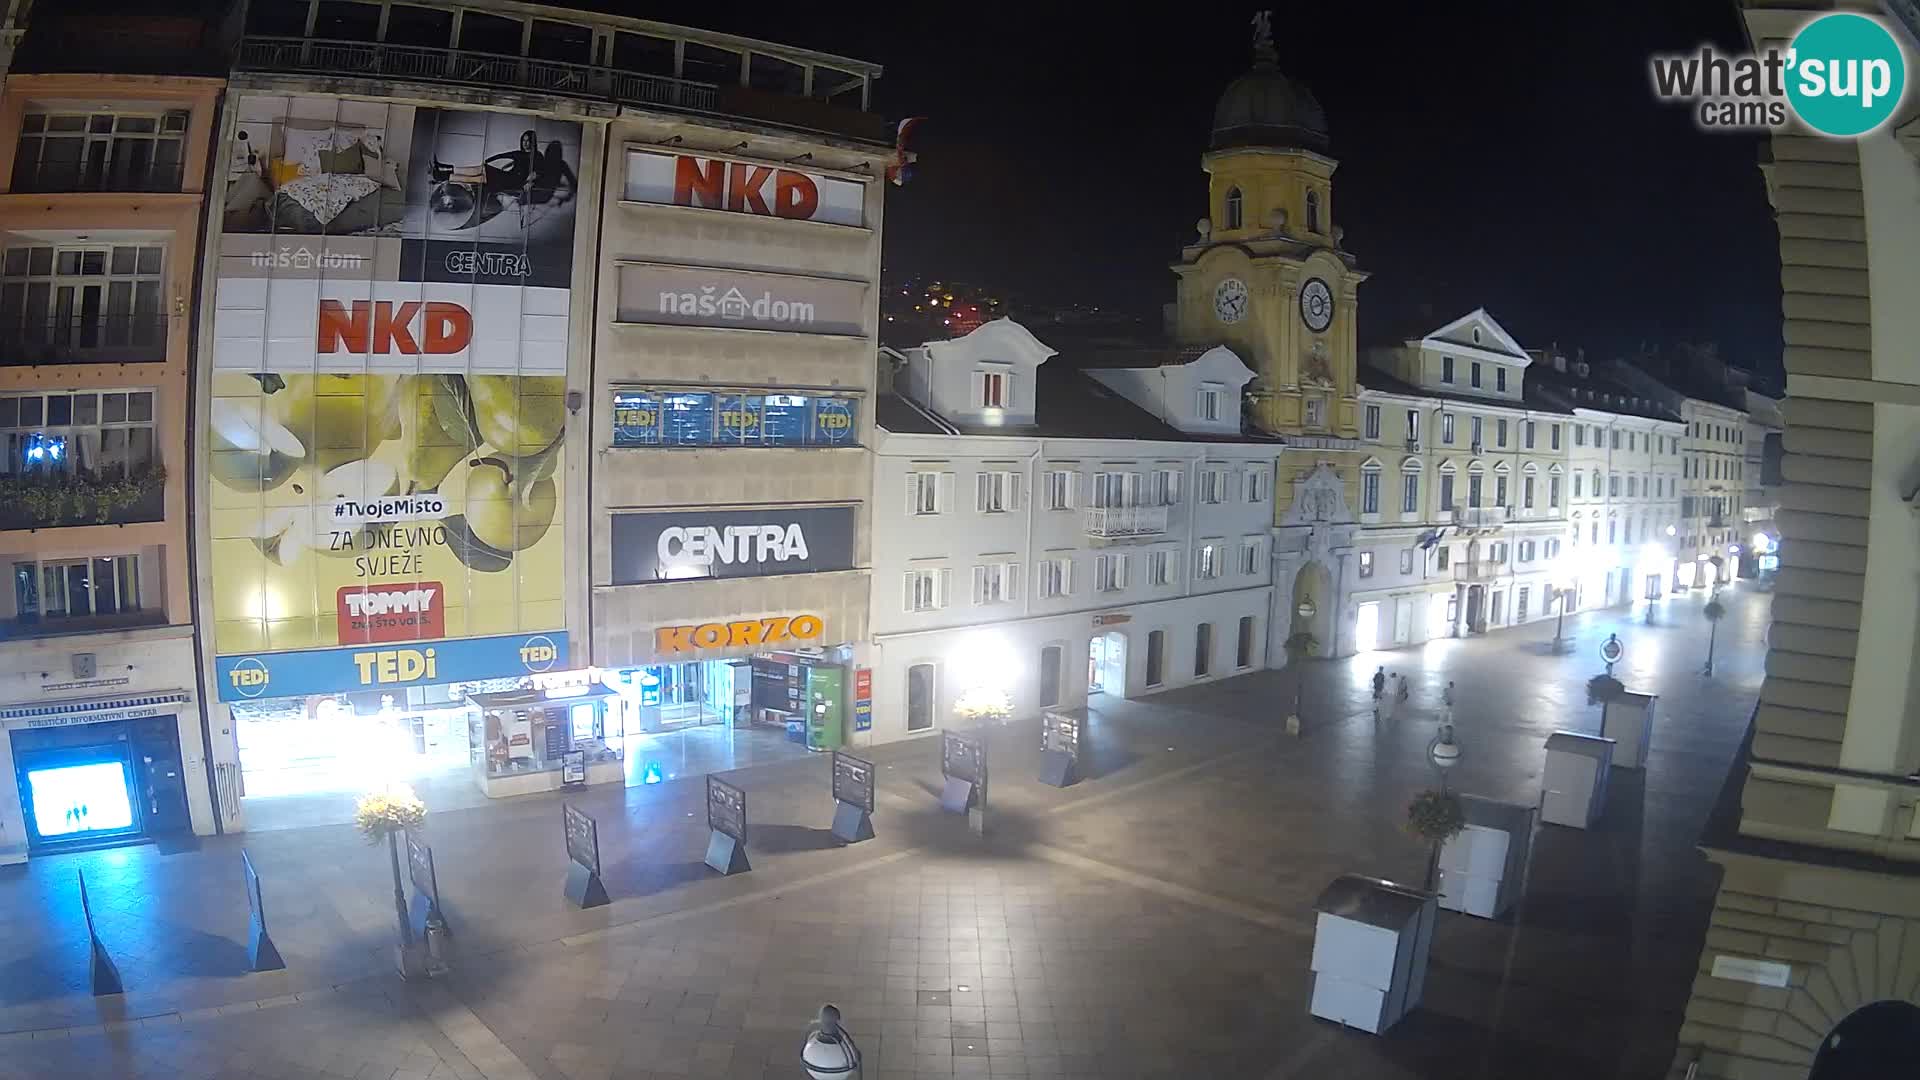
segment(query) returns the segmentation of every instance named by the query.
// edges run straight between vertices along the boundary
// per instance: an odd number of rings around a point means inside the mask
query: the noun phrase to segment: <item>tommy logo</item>
[[[350,308],[338,300],[319,300],[318,316],[317,351],[323,354],[343,351],[360,354],[444,355],[463,352],[470,343],[473,330],[471,313],[463,306],[449,302],[352,301]]]
[[[419,582],[377,586],[347,586],[337,591],[337,610],[339,637],[343,643],[373,643],[443,637],[445,633],[444,586],[438,582]]]
[[[824,634],[823,620],[816,615],[804,614],[796,616],[693,625],[662,627],[656,629],[656,652],[665,655],[711,649],[776,644],[781,642],[817,640]]]

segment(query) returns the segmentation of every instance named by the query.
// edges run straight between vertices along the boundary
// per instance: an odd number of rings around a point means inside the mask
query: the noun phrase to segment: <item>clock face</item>
[[[1247,314],[1249,295],[1246,284],[1237,278],[1227,278],[1220,281],[1214,290],[1213,305],[1215,316],[1221,323],[1232,324],[1241,321]]]
[[[1333,298],[1330,288],[1324,280],[1312,277],[1304,283],[1299,294],[1300,312],[1304,324],[1315,333],[1324,332],[1331,324],[1333,317]]]

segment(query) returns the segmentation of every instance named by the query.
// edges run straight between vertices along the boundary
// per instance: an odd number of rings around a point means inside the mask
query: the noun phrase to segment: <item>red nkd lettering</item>
[[[445,302],[352,301],[350,308],[336,300],[320,300],[318,311],[317,353],[335,352],[419,355],[443,355],[461,352],[469,346],[472,335],[472,314],[461,305]],[[416,339],[412,326],[416,316],[421,319],[420,336]]]
[[[813,179],[805,174],[783,169],[775,175],[775,212],[779,217],[804,220],[812,218],[819,206],[819,191]]]
[[[725,202],[726,163],[716,160],[705,161],[685,155],[676,157],[673,202],[677,205],[702,207],[716,209],[722,208]]]

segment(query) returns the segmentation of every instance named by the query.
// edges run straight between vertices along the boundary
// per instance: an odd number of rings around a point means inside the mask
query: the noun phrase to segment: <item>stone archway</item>
[[[1331,656],[1336,643],[1333,639],[1334,618],[1337,601],[1332,573],[1324,563],[1311,559],[1303,563],[1295,577],[1291,594],[1293,606],[1289,634],[1308,633],[1315,639],[1315,656]],[[1301,611],[1302,603],[1311,603],[1314,609],[1313,616],[1303,618]]]

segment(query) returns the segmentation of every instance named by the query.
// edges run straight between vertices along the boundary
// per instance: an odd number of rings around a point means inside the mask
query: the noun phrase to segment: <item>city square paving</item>
[[[701,865],[707,838],[701,780],[567,794],[598,819],[610,906],[576,911],[561,896],[560,795],[436,812],[427,824],[457,949],[451,976],[420,986],[391,975],[394,912],[385,856],[346,827],[291,829],[206,840],[187,852],[136,848],[45,858],[0,876],[0,1077],[427,1078],[796,1077],[803,1030],[822,1001],[838,1002],[866,1054],[865,1077],[1643,1077],[1664,1075],[1697,959],[1716,879],[1693,845],[1739,745],[1760,681],[1769,598],[1744,586],[1728,592],[1713,678],[1700,676],[1708,638],[1700,593],[1640,608],[1570,616],[1567,649],[1552,650],[1553,623],[1309,666],[1299,736],[1283,731],[1295,677],[1267,672],[1131,702],[1096,699],[1089,725],[1091,776],[1064,790],[1038,784],[1035,724],[993,730],[987,840],[939,809],[937,740],[873,747],[879,777],[874,840],[843,847],[831,839],[826,761],[812,758],[727,773],[749,793],[751,873],[721,878]],[[1451,680],[1463,760],[1450,779],[1455,790],[1535,803],[1547,733],[1598,727],[1584,693],[1601,639],[1615,631],[1627,645],[1622,681],[1661,698],[1648,769],[1614,771],[1606,816],[1593,831],[1541,827],[1523,903],[1499,922],[1442,913],[1421,1008],[1383,1038],[1346,1030],[1307,1015],[1314,898],[1336,874],[1355,871],[1420,884],[1428,852],[1400,828],[1409,795],[1435,782],[1425,754]],[[286,971],[246,974],[242,846],[257,865]],[[85,869],[100,932],[124,976],[125,995],[91,998],[74,884]],[[1374,722],[1367,682],[1377,664],[1409,676],[1412,699],[1395,720]]]

